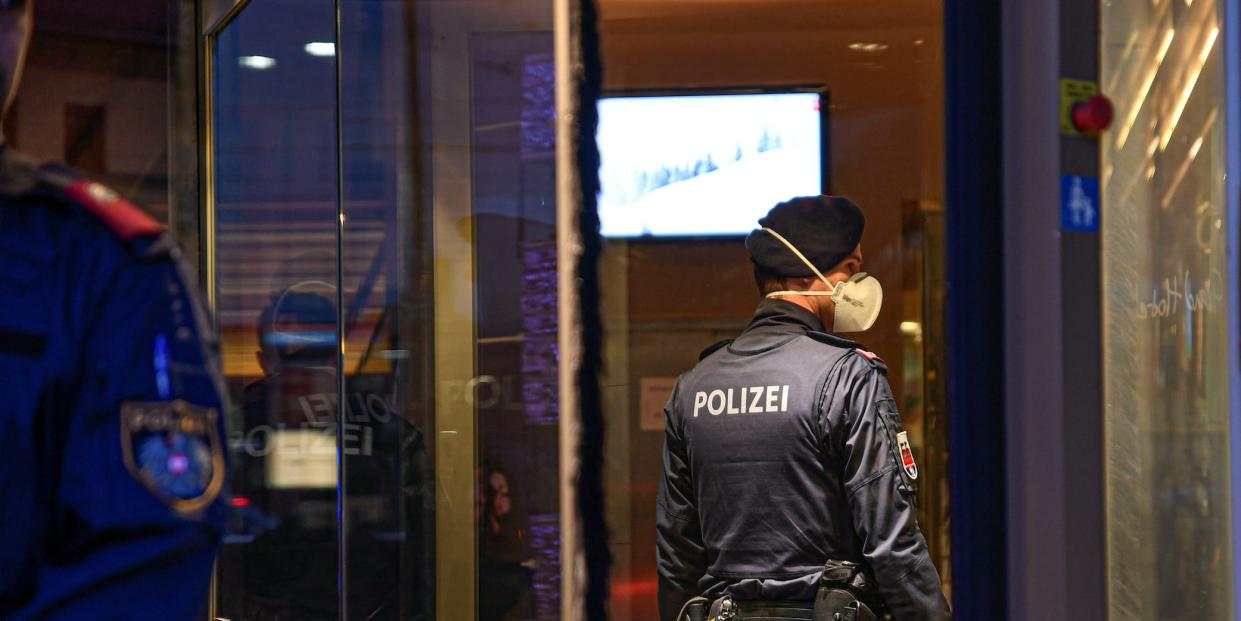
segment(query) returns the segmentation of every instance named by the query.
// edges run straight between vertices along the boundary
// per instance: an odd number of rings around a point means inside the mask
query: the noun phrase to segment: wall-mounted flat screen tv
[[[601,154],[601,191],[599,201],[602,235],[610,237],[744,235],[756,227],[756,221],[778,202],[797,196],[818,194],[826,192],[826,93],[820,90],[774,92],[619,94],[600,99],[597,141]]]

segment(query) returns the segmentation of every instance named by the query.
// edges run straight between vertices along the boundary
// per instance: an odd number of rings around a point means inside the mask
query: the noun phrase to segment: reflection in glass
[[[230,416],[233,511],[219,563],[218,616],[249,620],[337,619],[337,469],[338,335],[335,77],[333,60],[308,57],[300,50],[305,38],[332,38],[334,16],[330,3],[307,3],[294,0],[263,0],[249,4],[215,39],[213,97],[216,304],[225,373],[234,406]],[[242,62],[257,57],[276,59],[270,63]]]
[[[482,243],[475,247],[478,388],[476,393],[481,508],[478,525],[478,620],[560,619],[560,536],[558,468],[559,413],[554,102],[554,72],[551,33],[476,33],[470,40],[472,111],[472,226]]]
[[[344,483],[341,487],[342,528],[345,556],[342,571],[349,620],[435,619],[435,480],[427,432],[434,426],[433,393],[428,390],[432,317],[427,230],[430,216],[414,195],[416,135],[411,93],[406,82],[410,73],[409,47],[415,44],[407,30],[407,2],[340,1],[341,174],[342,314],[344,345],[342,442]],[[306,43],[302,55],[329,64],[337,48],[325,39]]]
[[[38,0],[33,33],[20,88],[4,124],[4,143],[40,160],[59,160],[114,189],[127,200],[144,208],[161,222],[168,222],[192,261],[197,262],[195,235],[181,227],[196,224],[195,192],[183,193],[181,185],[193,185],[195,162],[194,95],[195,32],[181,28],[186,21],[193,23],[193,4],[177,1],[148,2],[118,11],[110,5],[72,0]]]
[[[559,619],[560,611],[559,375],[556,236],[554,75],[550,5],[539,1],[517,13],[483,3],[252,0],[216,38],[212,60],[216,279],[226,373],[233,396],[234,517],[220,564],[218,616],[239,620],[332,619]]]
[[[1105,410],[1108,532],[1109,601],[1112,619],[1231,618],[1233,605],[1230,524],[1229,376],[1228,319],[1233,293],[1227,290],[1228,263],[1225,231],[1237,224],[1226,220],[1222,5],[1214,0],[1198,0],[1192,3],[1103,3],[1102,87],[1117,100],[1117,126],[1100,138],[1102,149]]]

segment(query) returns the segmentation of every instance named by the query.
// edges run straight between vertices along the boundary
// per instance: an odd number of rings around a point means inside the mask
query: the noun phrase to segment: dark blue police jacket
[[[887,379],[884,362],[852,342],[823,332],[820,320],[810,312],[786,301],[763,301],[747,328],[735,341],[720,343],[705,352],[697,366],[680,377],[665,412],[666,434],[657,512],[661,618],[671,621],[687,598],[701,593],[713,598],[729,594],[740,600],[812,600],[826,560],[861,563],[877,587],[879,595],[898,621],[949,618],[948,606],[916,520],[915,501],[917,470]]]
[[[204,618],[209,576],[226,513],[221,500],[225,478],[222,391],[216,342],[178,247],[156,222],[106,188],[61,167],[41,165],[5,147],[0,156],[0,408],[0,619],[107,619],[176,621]]]

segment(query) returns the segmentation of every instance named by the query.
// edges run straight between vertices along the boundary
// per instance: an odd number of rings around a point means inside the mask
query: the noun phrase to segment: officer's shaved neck
[[[0,9],[0,97],[4,97],[0,111],[0,121],[6,116],[19,84],[33,28],[32,17],[34,0],[26,0],[15,8]]]

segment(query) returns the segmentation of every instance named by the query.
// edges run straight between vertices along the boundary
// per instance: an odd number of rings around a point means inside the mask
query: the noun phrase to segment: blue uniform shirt
[[[216,342],[179,249],[157,223],[107,189],[60,167],[40,165],[6,148],[0,151],[0,400],[0,533],[0,619],[75,619],[176,620],[203,619],[211,569],[226,515],[221,499],[225,478],[222,388]]]

